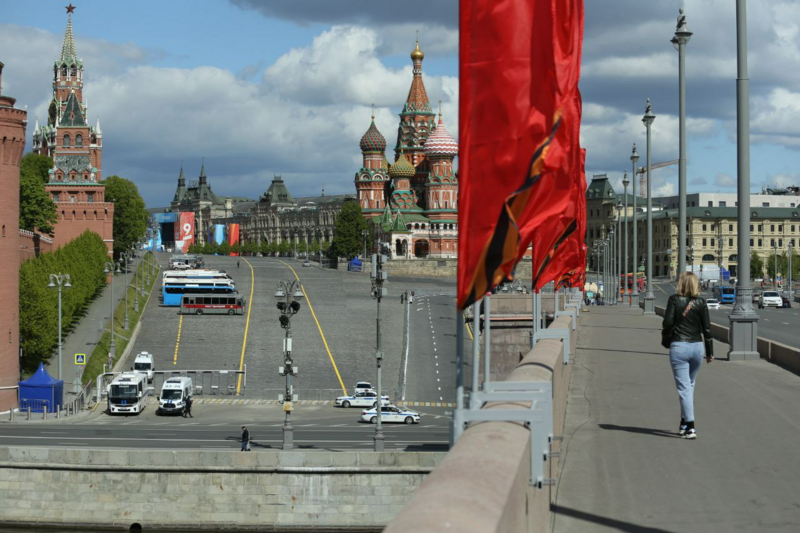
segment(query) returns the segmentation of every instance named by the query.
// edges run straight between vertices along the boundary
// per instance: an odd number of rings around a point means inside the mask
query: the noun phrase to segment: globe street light
[[[647,240],[646,245],[647,251],[646,274],[646,293],[644,299],[644,315],[655,315],[655,307],[654,303],[655,299],[652,286],[653,240],[652,213],[652,188],[651,165],[651,126],[656,116],[652,112],[652,108],[648,97],[645,115],[642,120],[646,127],[646,152],[647,168],[646,172],[647,182]],[[683,251],[685,252],[685,242]]]
[[[621,278],[622,248],[624,239],[622,239],[621,226],[621,214],[623,207],[621,200],[617,204],[617,233],[616,231],[618,245],[617,248],[616,275],[620,288],[617,292],[617,301],[619,304],[623,304],[622,290],[625,285]]]
[[[62,288],[71,288],[70,279],[70,274],[50,274],[48,288],[58,288],[58,380],[62,379],[62,304]]]
[[[757,348],[757,330],[758,316],[752,308],[752,288],[750,276],[750,249],[748,228],[750,223],[750,140],[749,111],[749,84],[747,66],[746,0],[736,0],[737,26],[737,179],[738,213],[737,285],[734,308],[730,315],[730,350],[728,354],[730,360],[757,360],[761,358]]]
[[[115,340],[114,307],[114,273],[120,273],[120,262],[105,262],[104,274],[111,274],[111,301],[110,305],[111,309],[110,321],[111,337],[110,347],[108,357],[108,372],[112,371],[114,360],[116,356]]]
[[[634,142],[630,159],[632,163],[632,212],[632,231],[633,249],[632,247],[633,287],[631,297],[631,306],[635,307],[639,307],[638,274],[638,266],[639,262],[638,247],[638,232],[636,216],[637,214],[637,197],[636,188],[637,164],[639,157],[636,149],[636,145]]]
[[[624,200],[624,211],[626,216],[624,226],[624,254],[623,261],[624,265],[623,272],[625,296],[623,300],[623,305],[627,306],[631,306],[630,296],[630,292],[628,270],[629,266],[628,255],[628,237],[629,239],[628,230],[629,215],[628,210],[628,201],[627,188],[630,183],[628,177],[627,171],[624,172],[623,181],[624,192],[623,196]]]
[[[686,196],[687,191],[686,176],[686,134],[685,53],[685,49],[693,33],[687,29],[686,17],[683,13],[683,8],[680,8],[675,34],[671,41],[674,47],[679,53],[679,213],[678,276],[686,270],[686,211],[687,207]]]
[[[278,301],[277,307],[281,314],[279,318],[281,327],[285,330],[285,336],[283,348],[284,361],[283,366],[279,368],[279,374],[285,376],[285,392],[283,396],[283,406],[285,414],[285,419],[283,429],[283,450],[293,450],[293,428],[291,424],[291,412],[293,408],[293,390],[290,379],[298,373],[297,367],[293,365],[292,352],[291,319],[300,309],[300,301],[304,296],[299,281],[279,281],[275,295]]]

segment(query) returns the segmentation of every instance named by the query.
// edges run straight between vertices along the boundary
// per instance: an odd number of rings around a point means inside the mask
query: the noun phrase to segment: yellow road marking
[[[473,333],[471,329],[470,323],[467,321],[465,324],[470,337],[470,340],[474,341],[474,337]]]
[[[254,278],[254,271],[252,265],[243,256],[242,258],[250,268],[251,272],[251,289],[248,304],[248,308],[241,354],[239,372],[243,370],[245,352],[249,326],[250,317],[252,308],[255,281]],[[241,372],[238,376],[236,394],[239,395],[240,393],[242,381],[242,375]]]
[[[173,364],[176,365],[178,356],[180,339],[181,335],[182,327],[182,323],[183,315],[180,315],[178,331],[175,348],[174,355]]]
[[[323,331],[315,313],[312,304],[304,287],[300,281],[300,279],[296,272],[291,265],[279,260],[283,264],[289,268],[293,273],[298,282],[300,282],[301,289],[305,297],[320,334],[330,360],[344,394],[347,394],[347,392],[328,344]]]

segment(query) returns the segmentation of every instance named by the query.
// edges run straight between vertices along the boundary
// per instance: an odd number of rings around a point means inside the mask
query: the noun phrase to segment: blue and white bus
[[[735,304],[735,288],[728,286],[715,286],[712,292],[713,298],[718,299],[720,303],[727,304]]]
[[[183,294],[200,294],[231,295],[236,293],[235,286],[231,280],[212,279],[183,279],[167,278],[163,280],[162,289],[162,304],[165,306],[171,306],[180,307]]]

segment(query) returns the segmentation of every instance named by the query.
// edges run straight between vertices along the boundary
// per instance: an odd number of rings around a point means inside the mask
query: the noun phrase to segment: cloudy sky
[[[220,195],[256,197],[267,188],[274,173],[283,175],[295,196],[354,192],[353,177],[360,164],[359,139],[369,125],[370,105],[375,102],[378,126],[393,147],[401,108],[411,81],[410,53],[417,28],[425,55],[425,81],[432,103],[442,100],[447,130],[457,132],[458,79],[457,0],[417,0],[370,2],[363,0],[143,0],[133,3],[79,0],[73,19],[77,50],[84,62],[90,122],[101,119],[104,136],[104,175],[118,174],[136,181],[149,207],[168,205],[182,161],[189,180],[198,175],[202,157],[213,188]],[[687,52],[688,172],[690,191],[734,191],[736,171],[735,126],[736,39],[734,2],[727,0],[587,0],[581,88],[584,100],[582,143],[587,149],[587,173],[608,173],[616,185],[629,165],[630,145],[637,141],[644,156],[644,129],[641,119],[648,96],[657,116],[653,129],[653,162],[678,158],[677,85],[677,53],[670,43],[679,6],[685,6],[692,37]],[[753,187],[800,184],[800,0],[749,0],[749,24]],[[0,0],[0,61],[5,63],[3,91],[30,108],[30,133],[36,116],[43,122],[51,92],[52,63],[60,54],[66,20],[63,0]],[[658,195],[677,193],[677,165],[655,172],[654,189]]]

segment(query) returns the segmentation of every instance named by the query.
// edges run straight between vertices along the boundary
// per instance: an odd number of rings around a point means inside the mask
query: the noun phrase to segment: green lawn
[[[116,356],[115,363],[123,354],[129,342],[130,337],[139,321],[144,310],[148,295],[155,285],[159,275],[158,265],[156,264],[155,275],[150,274],[150,284],[146,284],[147,278],[144,268],[149,269],[152,256],[151,252],[147,252],[143,257],[147,259],[140,262],[137,268],[137,275],[144,274],[145,288],[143,296],[139,296],[139,312],[134,311],[134,298],[137,298],[137,292],[133,287],[133,273],[128,273],[128,283],[132,286],[128,287],[128,304],[129,330],[124,330],[125,304],[124,297],[114,312],[115,350]],[[107,327],[100,340],[91,354],[83,374],[83,380],[84,384],[95,380],[103,371],[103,365],[107,363],[111,337],[110,331]],[[115,294],[118,294],[125,282],[125,273],[115,275],[114,286]]]

